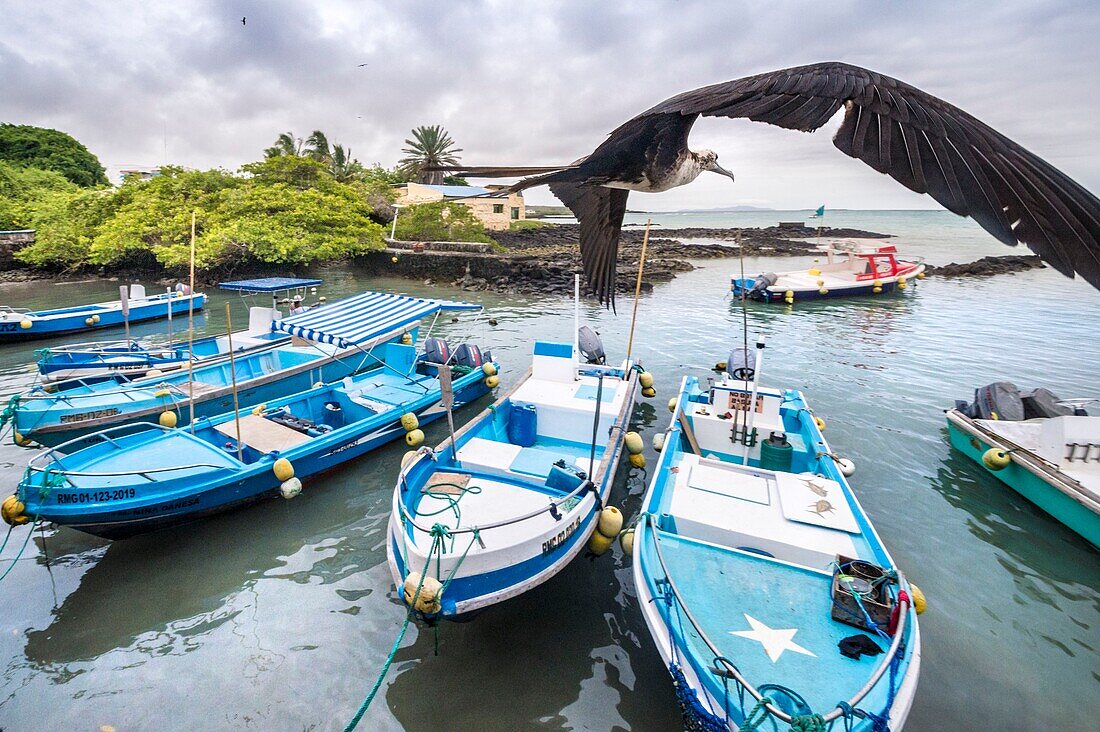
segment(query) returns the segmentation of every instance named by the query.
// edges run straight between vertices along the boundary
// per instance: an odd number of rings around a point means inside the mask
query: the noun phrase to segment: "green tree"
[[[274,145],[265,149],[264,154],[265,158],[269,159],[283,156],[298,157],[302,155],[304,144],[303,139],[294,137],[293,132],[284,132],[279,135]]]
[[[19,166],[56,171],[73,183],[82,186],[106,185],[107,181],[104,169],[97,157],[82,144],[66,133],[57,130],[24,125],[0,124],[0,161],[7,161]]]
[[[0,230],[32,228],[32,210],[28,207],[48,192],[63,191],[73,194],[80,189],[60,173],[32,167],[23,167],[0,161]]]
[[[405,139],[406,147],[401,150],[407,155],[399,161],[399,166],[411,179],[415,178],[417,182],[424,184],[441,184],[445,176],[443,171],[425,171],[424,167],[451,165],[458,165],[460,160],[457,154],[463,151],[455,146],[455,142],[440,125],[428,126],[420,126],[412,130],[412,139]]]
[[[467,206],[450,202],[441,201],[410,205],[402,208],[397,219],[395,239],[407,241],[457,241],[494,243],[492,239],[486,234],[485,227]]]

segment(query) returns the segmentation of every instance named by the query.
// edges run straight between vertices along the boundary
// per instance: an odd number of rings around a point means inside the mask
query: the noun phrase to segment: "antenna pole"
[[[640,292],[645,262],[645,258],[651,223],[651,219],[647,219],[640,255],[635,292],[633,310],[626,352],[626,361],[629,362],[631,354],[638,306],[640,297]]]
[[[575,361],[575,365],[579,367],[580,361],[579,334],[580,308],[580,274],[575,274],[574,283],[574,304],[573,353]]]
[[[231,307],[229,302],[226,302],[225,307],[227,323],[227,332],[230,367],[236,431],[237,441],[237,450],[238,460],[243,461],[243,448],[241,440],[241,429],[236,375],[235,368],[235,359],[232,341]]]
[[[125,330],[125,336],[128,351],[132,350],[129,322],[129,311],[128,286],[123,285],[119,287],[120,297],[120,305],[123,317]]]
[[[754,374],[750,398],[747,408],[747,421],[745,425],[745,438],[743,442],[742,464],[748,466],[751,438],[754,427],[756,412],[756,405],[765,341],[763,334],[758,336],[756,346],[756,354],[754,366]]]
[[[194,363],[193,354],[193,322],[195,275],[195,248],[196,226],[196,212],[193,210],[191,222],[190,255],[190,274],[188,316],[188,371],[189,409],[190,413],[189,422],[192,434],[194,434],[194,391],[193,368]]]
[[[169,346],[173,345],[174,338],[173,333],[173,317],[172,288],[166,288],[167,301],[168,305],[168,324]]]

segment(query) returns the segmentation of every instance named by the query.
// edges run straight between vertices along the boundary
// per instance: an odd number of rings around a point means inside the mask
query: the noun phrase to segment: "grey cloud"
[[[393,165],[409,129],[418,124],[444,124],[463,148],[466,163],[555,163],[588,153],[617,124],[679,90],[815,60],[844,60],[894,75],[957,104],[1071,173],[1094,191],[1100,186],[1100,154],[1094,72],[1100,65],[1100,12],[1092,2],[841,2],[825,4],[680,1],[521,3],[512,1],[371,3],[197,2],[41,3],[21,0],[6,3],[0,54],[0,119],[70,130],[108,164],[160,163],[167,138],[169,161],[195,167],[236,167],[259,156],[280,131],[323,129],[365,161]],[[855,207],[934,206],[836,152],[824,130],[813,137],[744,122],[706,121],[697,125],[691,144],[715,149],[739,175],[737,183],[706,181],[643,201],[656,208],[703,207],[750,200],[780,206],[808,206],[828,197],[833,205]],[[550,201],[549,194],[535,191],[530,199]]]

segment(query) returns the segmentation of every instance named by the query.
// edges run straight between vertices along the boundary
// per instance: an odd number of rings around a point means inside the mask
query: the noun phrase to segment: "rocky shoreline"
[[[492,233],[503,251],[483,254],[425,251],[413,253],[403,250],[369,255],[361,260],[364,267],[424,279],[427,283],[444,282],[469,290],[487,290],[523,294],[568,294],[572,292],[574,273],[581,271],[577,225],[561,224],[535,229]],[[777,226],[751,229],[721,228],[652,229],[648,244],[642,284],[643,291],[650,291],[654,284],[669,281],[678,274],[695,269],[689,260],[698,259],[731,258],[739,256],[738,238],[746,256],[812,256],[820,251],[815,239],[819,235],[828,237],[889,238],[888,234],[824,227],[820,230],[804,226]],[[638,227],[622,231],[615,291],[622,293],[634,292],[644,231]],[[691,239],[706,239],[716,243],[694,243]]]
[[[582,271],[578,243],[579,227],[574,224],[556,224],[540,228],[494,233],[497,247],[428,243],[423,247],[407,242],[394,243],[393,247],[353,259],[348,264],[366,274],[395,275],[421,280],[429,284],[445,283],[472,291],[484,290],[522,294],[572,294],[574,273]],[[858,230],[787,225],[762,228],[688,228],[651,230],[642,282],[643,292],[695,268],[691,260],[737,258],[742,247],[745,256],[792,257],[820,254],[819,238],[887,239],[892,235]],[[113,270],[89,270],[61,273],[19,268],[0,269],[0,283],[35,281],[75,282],[99,279],[142,282],[170,286],[180,279],[169,272],[148,267],[132,267]],[[990,276],[1044,267],[1038,256],[1030,255],[988,256],[971,263],[928,266],[927,273],[945,277],[968,276]],[[622,231],[616,281],[617,293],[630,293],[634,291],[644,230],[634,227]],[[224,280],[269,275],[277,266],[241,263],[231,271],[202,271],[197,284],[206,288]],[[288,266],[280,268],[288,274],[308,274],[310,267]]]
[[[1007,255],[1005,256],[990,256],[968,263],[951,263],[940,266],[926,266],[926,272],[941,277],[976,276],[985,277],[1047,267],[1037,255]]]

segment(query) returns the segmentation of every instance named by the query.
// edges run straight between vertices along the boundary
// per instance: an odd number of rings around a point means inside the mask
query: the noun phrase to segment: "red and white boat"
[[[789,304],[801,300],[860,295],[876,295],[906,289],[910,280],[923,279],[925,267],[922,260],[910,261],[897,260],[897,247],[890,245],[872,249],[847,252],[836,252],[830,247],[827,251],[827,262],[806,269],[777,273],[763,273],[754,278],[731,278],[731,290],[736,297],[743,295],[766,302],[785,302]]]

